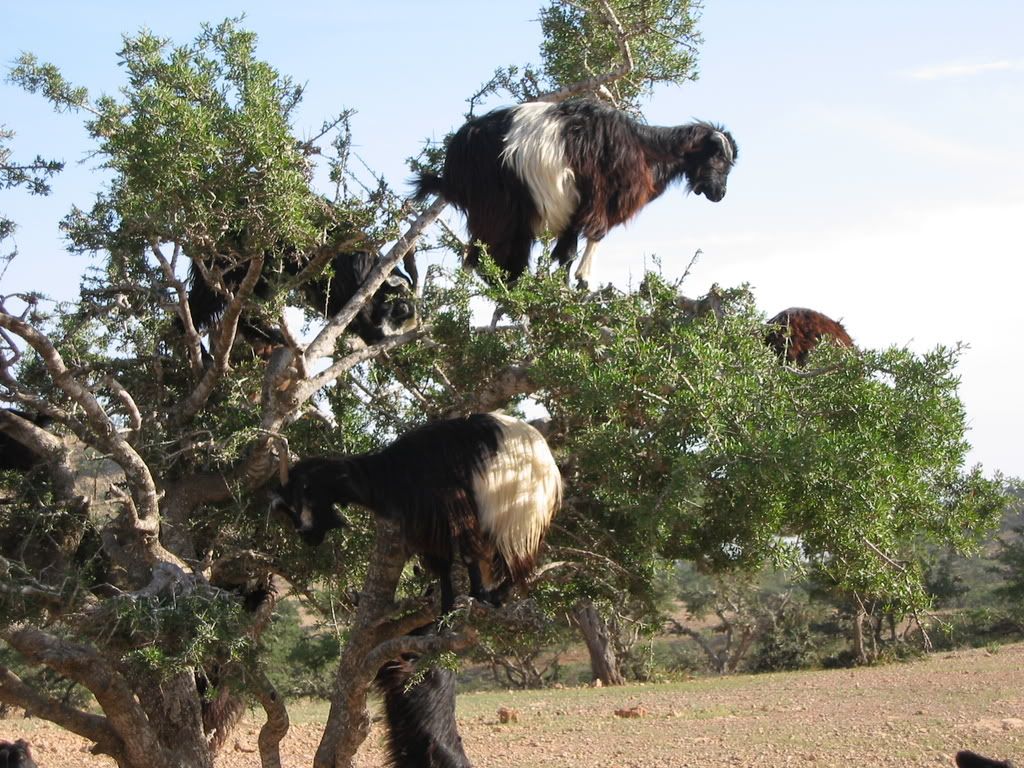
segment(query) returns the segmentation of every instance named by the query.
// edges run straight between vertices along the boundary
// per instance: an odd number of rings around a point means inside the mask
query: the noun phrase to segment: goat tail
[[[447,199],[446,192],[446,185],[443,177],[435,173],[424,171],[419,174],[414,181],[415,189],[413,199],[420,202],[424,201],[429,195],[437,195],[443,198]]]

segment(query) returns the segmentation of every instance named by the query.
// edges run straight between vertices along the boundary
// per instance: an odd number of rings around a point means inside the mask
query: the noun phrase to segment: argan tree
[[[991,483],[962,468],[964,415],[956,395],[955,350],[823,352],[812,371],[781,367],[760,341],[762,318],[743,289],[694,303],[673,280],[653,274],[634,292],[577,293],[543,266],[511,288],[494,272],[478,277],[427,270],[419,329],[369,346],[343,332],[353,316],[442,211],[439,201],[416,211],[385,183],[349,193],[347,113],[326,121],[320,136],[300,141],[290,125],[302,89],[255,55],[255,36],[228,20],[179,47],[146,31],[126,39],[119,56],[126,82],[118,94],[92,97],[53,67],[24,55],[9,77],[64,110],[83,115],[105,178],[95,200],[72,210],[63,222],[69,249],[92,257],[76,300],[58,306],[3,297],[0,395],[48,424],[4,411],[0,429],[39,457],[32,470],[5,473],[0,522],[0,639],[18,662],[0,668],[0,703],[22,707],[84,737],[123,768],[208,768],[249,696],[267,712],[259,741],[263,766],[279,765],[278,745],[287,727],[286,707],[267,677],[260,646],[278,588],[285,583],[346,638],[315,767],[348,766],[368,730],[366,690],[382,663],[402,653],[454,653],[523,612],[462,606],[435,635],[408,635],[437,617],[435,598],[408,560],[395,527],[350,510],[350,526],[316,551],[306,550],[283,522],[267,516],[267,488],[288,457],[369,450],[428,418],[536,402],[546,410],[549,437],[567,478],[567,501],[531,590],[538,611],[603,603],[622,592],[644,605],[660,572],[683,558],[710,570],[813,557],[845,584],[867,583],[912,602],[919,594],[919,575],[900,561],[901,543],[922,535],[964,545],[1000,501]],[[592,95],[636,112],[653,84],[691,78],[697,37],[693,4],[677,0],[556,0],[540,11],[545,37],[542,66],[503,69],[477,93],[511,92],[516,99]],[[357,248],[381,254],[377,266],[348,305],[325,323],[300,289],[338,253]],[[224,310],[204,340],[189,311],[190,270],[224,300]],[[33,669],[45,669],[88,690],[98,708],[82,709],[34,684]],[[285,342],[265,356],[238,331],[250,317],[275,328]],[[501,306],[504,319],[481,326],[476,297]],[[317,163],[326,164],[335,187],[329,197],[312,182]],[[286,306],[309,311],[301,330]]]

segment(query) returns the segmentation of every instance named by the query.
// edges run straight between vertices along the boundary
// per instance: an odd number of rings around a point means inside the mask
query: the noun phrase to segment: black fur
[[[0,768],[39,768],[31,756],[29,745],[26,741],[20,739],[12,743],[5,741],[0,741]]]
[[[41,460],[41,456],[32,449],[19,441],[5,430],[5,421],[14,416],[19,417],[33,423],[38,427],[45,428],[52,423],[51,419],[41,414],[31,414],[21,410],[12,408],[0,408],[0,470],[11,470],[26,471],[38,464]]]
[[[365,251],[339,253],[333,257],[321,275],[305,284],[302,290],[308,302],[325,318],[330,318],[342,309],[360,287],[376,264],[375,256]],[[347,329],[369,344],[379,341],[386,335],[385,329],[388,324],[399,326],[415,317],[413,278],[396,268],[368,302],[364,304]],[[227,299],[212,289],[192,262],[189,273],[189,309],[195,328],[203,333],[217,320],[227,304]],[[243,315],[238,325],[241,335],[254,343],[280,345],[285,342],[279,332],[257,319]],[[226,270],[223,277],[225,285],[232,291],[237,290],[247,272],[247,265],[243,264]],[[296,276],[306,264],[306,260],[297,260],[293,254],[283,256],[283,273],[289,276]],[[265,272],[252,290],[254,298],[265,300],[271,297],[273,288]],[[406,259],[406,267],[415,266],[411,253]],[[217,257],[220,261],[224,269],[224,257]]]
[[[653,127],[641,124],[621,112],[592,101],[569,101],[553,106],[548,116],[559,124],[561,138],[579,195],[579,203],[563,231],[552,233],[559,237],[552,254],[563,265],[573,260],[581,233],[591,242],[600,241],[611,228],[625,222],[675,181],[685,176],[690,190],[715,202],[724,198],[728,174],[735,163],[738,151],[734,139],[719,126],[701,122],[675,127]],[[503,162],[502,154],[516,111],[524,106],[495,110],[464,125],[450,139],[441,176],[424,172],[417,178],[416,195],[421,199],[432,193],[441,196],[466,213],[471,243],[465,262],[474,267],[479,257],[478,241],[484,243],[495,262],[514,280],[528,267],[530,249],[538,233],[539,210],[525,181]]]
[[[1014,768],[1013,764],[1010,760],[1002,761],[985,757],[971,751],[964,750],[957,753],[955,758],[958,768]]]
[[[484,540],[479,529],[477,504],[473,492],[473,477],[483,473],[488,462],[502,448],[502,425],[489,414],[476,414],[467,417],[433,422],[408,432],[378,452],[341,458],[316,457],[303,460],[290,469],[288,483],[278,489],[271,506],[287,514],[307,545],[320,545],[328,531],[345,525],[345,520],[334,507],[358,503],[384,518],[399,521],[408,550],[421,555],[429,570],[441,577],[443,610],[450,610],[455,600],[451,572],[457,553],[470,565],[471,595],[480,598],[490,598],[483,588],[477,562],[485,560],[504,576],[509,568]],[[303,509],[311,511],[312,521],[304,526],[301,518]]]
[[[410,687],[409,683],[415,673],[416,655],[409,654],[383,665],[376,675],[375,684],[383,695],[385,715],[389,731],[387,739],[388,763],[392,768],[471,768],[458,732],[455,716],[455,676],[451,670],[434,667],[426,671],[419,682]],[[417,635],[426,634],[431,628],[426,627],[409,634]]]

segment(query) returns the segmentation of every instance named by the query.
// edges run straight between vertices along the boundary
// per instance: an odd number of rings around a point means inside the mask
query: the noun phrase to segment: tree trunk
[[[863,623],[866,617],[866,613],[863,609],[859,609],[854,612],[853,627],[853,649],[857,659],[858,664],[865,665],[869,663],[864,641]]]
[[[604,685],[623,685],[625,681],[620,669],[609,637],[607,625],[593,604],[589,601],[578,604],[574,611],[574,619],[579,627],[589,652],[593,679],[598,680]]]

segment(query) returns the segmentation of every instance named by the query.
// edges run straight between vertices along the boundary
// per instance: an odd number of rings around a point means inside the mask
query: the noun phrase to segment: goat
[[[28,471],[42,461],[42,457],[34,450],[20,441],[8,431],[8,423],[17,418],[30,422],[41,428],[45,428],[53,422],[50,418],[41,414],[34,415],[18,409],[10,408],[0,408],[0,471],[7,470]]]
[[[409,275],[395,269],[370,300],[364,305],[348,327],[367,344],[378,342],[386,336],[408,331],[415,322],[416,315],[413,294],[415,286],[415,262],[411,252],[405,262]],[[323,274],[305,284],[301,290],[312,308],[327,319],[339,312],[357,291],[375,266],[375,256],[365,251],[339,253],[333,257]],[[227,305],[227,298],[208,284],[194,263],[190,264],[188,305],[194,327],[202,333],[212,325]],[[241,334],[249,340],[262,346],[279,346],[285,343],[279,332],[252,318],[244,318],[239,326]],[[231,291],[237,290],[248,270],[245,264],[227,268],[222,262],[224,284]],[[252,293],[257,299],[268,299],[272,294],[272,287],[266,275],[261,275]],[[306,263],[286,255],[283,261],[283,272],[290,276],[298,275]],[[177,325],[182,328],[180,318]]]
[[[956,765],[960,768],[1013,768],[1013,764],[1010,760],[1002,761],[988,758],[967,750],[962,750],[957,753],[955,757]]]
[[[33,759],[30,752],[29,745],[26,741],[20,739],[12,743],[0,740],[0,768],[39,768]]]
[[[375,678],[376,686],[383,696],[385,718],[388,725],[387,749],[390,768],[471,768],[458,732],[455,716],[455,675],[451,670],[435,667],[427,670],[419,681],[409,686],[416,672],[415,663],[418,657],[414,654],[406,654],[399,658],[385,663],[379,670]],[[431,630],[429,625],[409,633],[413,635],[425,634]]]
[[[524,581],[532,571],[542,538],[561,502],[561,476],[548,446],[539,432],[527,423],[496,412],[432,422],[406,433],[378,452],[338,458],[314,457],[298,462],[272,497],[271,508],[287,515],[307,545],[320,545],[328,530],[347,525],[334,505],[360,504],[384,519],[398,520],[407,549],[421,556],[427,568],[441,579],[442,609],[448,613],[455,603],[452,570],[457,551],[468,567],[472,597],[498,602],[506,589]]]
[[[738,156],[736,141],[721,127],[704,121],[673,127],[646,126],[621,112],[592,101],[569,101],[556,104],[539,102],[498,109],[464,124],[449,141],[441,175],[423,171],[417,178],[415,195],[419,200],[435,193],[466,213],[471,240],[465,264],[476,267],[482,242],[497,265],[514,281],[526,270],[533,241],[546,230],[558,237],[552,255],[563,266],[574,260],[581,233],[588,242],[575,276],[581,285],[586,286],[596,245],[611,228],[627,221],[674,182],[685,177],[689,190],[717,203],[726,195],[727,177]]]
[[[782,360],[799,365],[804,365],[810,352],[819,344],[822,338],[829,337],[839,346],[849,348],[854,346],[853,341],[842,324],[815,310],[794,307],[782,311],[768,321],[765,342]]]

